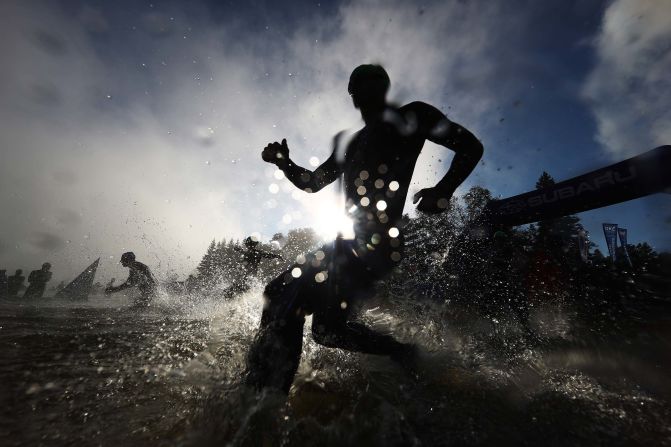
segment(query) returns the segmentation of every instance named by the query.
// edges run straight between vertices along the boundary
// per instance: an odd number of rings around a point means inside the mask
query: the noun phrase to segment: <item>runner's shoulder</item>
[[[398,109],[400,113],[405,114],[409,112],[414,113],[417,117],[421,119],[422,117],[429,118],[434,118],[438,117],[445,118],[445,114],[437,108],[427,103],[420,101],[414,101],[403,106]]]

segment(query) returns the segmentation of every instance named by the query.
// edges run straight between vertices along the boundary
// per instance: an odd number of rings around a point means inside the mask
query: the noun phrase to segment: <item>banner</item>
[[[603,223],[603,229],[609,253],[612,261],[615,262],[616,260],[616,256],[618,225],[614,224]]]
[[[628,254],[627,245],[627,229],[622,228],[618,228],[618,230],[617,230],[620,242],[623,249],[624,255],[626,259],[629,266],[633,267],[632,263]]]
[[[578,231],[578,244],[579,248],[580,256],[583,262],[587,262],[589,253],[588,243],[587,238],[587,233],[583,230]]]
[[[665,145],[623,161],[555,184],[542,189],[538,189],[514,196],[488,202],[485,214],[491,223],[504,226],[514,226],[563,216],[627,201],[663,191],[671,187],[671,145]]]

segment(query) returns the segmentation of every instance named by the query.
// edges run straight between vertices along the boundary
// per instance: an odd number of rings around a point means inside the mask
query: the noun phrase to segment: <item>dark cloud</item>
[[[67,51],[67,46],[64,39],[56,34],[43,30],[39,30],[34,32],[34,40],[37,46],[44,51],[52,55],[57,56],[64,55]]]
[[[65,247],[66,241],[57,235],[51,233],[43,232],[34,232],[32,238],[30,242],[33,246],[39,249],[46,251],[54,251],[59,250]]]

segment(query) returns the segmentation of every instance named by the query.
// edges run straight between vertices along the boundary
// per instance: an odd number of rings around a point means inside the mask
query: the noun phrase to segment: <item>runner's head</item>
[[[356,67],[349,78],[348,91],[354,102],[355,107],[364,109],[384,106],[386,94],[390,86],[390,80],[388,74],[381,65],[367,64]]]
[[[51,264],[48,262],[46,262],[42,264],[42,269],[43,271],[47,271],[51,268]]]
[[[256,246],[259,242],[252,237],[251,236],[244,239],[244,245],[248,248],[252,248]]]
[[[135,256],[133,252],[125,252],[127,253],[123,253],[121,257],[121,261],[120,261],[123,266],[127,266],[131,263],[135,261]]]
[[[22,273],[22,269],[17,269],[15,272],[15,276],[20,276]]]

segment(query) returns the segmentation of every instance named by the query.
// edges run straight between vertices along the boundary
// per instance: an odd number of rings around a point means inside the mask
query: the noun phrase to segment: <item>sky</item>
[[[344,129],[355,131],[364,125],[345,89],[352,69],[363,63],[381,63],[392,78],[389,99],[397,105],[419,100],[438,106],[448,117],[470,129],[486,147],[483,161],[457,193],[479,184],[504,197],[528,191],[544,169],[559,181],[671,142],[671,8],[667,0],[547,0],[467,0],[412,2],[401,0],[313,1],[38,1],[6,0],[0,3],[0,232],[0,268],[31,270],[50,260],[55,280],[69,280],[100,256],[99,278],[126,276],[118,261],[122,252],[132,250],[161,276],[190,274],[212,239],[242,238],[254,232],[265,241],[275,233],[309,225],[326,237],[333,233],[340,207],[333,187],[311,195],[296,190],[259,156],[267,143],[287,138],[293,160],[309,168],[330,155],[332,136]],[[602,246],[601,222],[613,222],[629,229],[630,244],[648,240],[657,250],[671,250],[671,195],[662,194],[580,214],[594,242]],[[453,153],[427,142],[415,172],[411,192],[434,184],[448,169]]]

